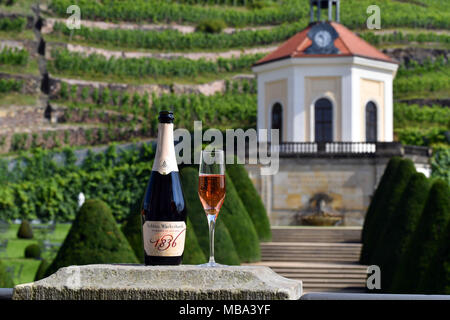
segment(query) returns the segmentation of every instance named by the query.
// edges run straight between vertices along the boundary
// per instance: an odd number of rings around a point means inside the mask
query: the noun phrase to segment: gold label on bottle
[[[186,225],[184,221],[146,221],[143,226],[143,231],[144,249],[147,255],[152,256],[181,256],[184,250],[186,231]]]
[[[174,146],[173,133],[173,124],[163,123],[158,124],[158,131],[157,152],[156,152],[152,170],[157,171],[162,175],[166,175],[173,171],[178,171],[178,169]]]

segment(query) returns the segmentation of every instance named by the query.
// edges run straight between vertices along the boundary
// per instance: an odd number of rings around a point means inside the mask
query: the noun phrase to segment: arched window
[[[317,100],[315,104],[315,113],[314,111],[315,119],[315,142],[331,142],[333,139],[333,127],[332,123],[333,118],[331,101],[325,98],[320,98],[322,99]]]
[[[376,105],[372,102],[368,102],[366,105],[365,117],[366,127],[366,141],[369,142],[376,142],[377,140],[377,112]]]
[[[272,114],[271,129],[278,129],[279,131],[279,136],[280,142],[281,142],[283,134],[282,133],[282,107],[280,103],[275,103],[272,108]]]

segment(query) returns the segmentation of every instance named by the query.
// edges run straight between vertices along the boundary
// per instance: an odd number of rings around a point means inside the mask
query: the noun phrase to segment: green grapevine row
[[[68,40],[72,33],[75,38],[94,44],[110,44],[121,47],[132,48],[139,48],[165,50],[208,49],[220,49],[246,47],[271,44],[283,41],[294,35],[306,26],[304,23],[298,23],[286,24],[263,30],[248,30],[240,31],[230,34],[221,33],[217,34],[213,34],[198,32],[184,34],[176,30],[153,31],[118,29],[106,29],[90,28],[84,27],[78,30],[69,30],[65,24],[61,23],[55,23],[54,28],[54,33],[62,35]]]
[[[17,92],[21,90],[23,86],[23,81],[19,80],[11,79],[0,79],[0,93],[13,92]]]
[[[298,0],[284,1],[278,5],[251,10],[239,10],[231,7],[203,6],[176,3],[157,0],[106,0],[100,1],[80,0],[76,3],[80,6],[84,19],[114,21],[150,22],[157,23],[168,23],[173,22],[194,24],[206,19],[220,19],[226,22],[229,26],[273,25],[303,20],[304,24],[309,21],[309,0]],[[398,1],[372,0],[348,0],[341,4],[341,20],[343,24],[351,28],[365,28],[368,15],[366,11],[370,5],[379,5],[382,15],[382,27],[445,28],[450,27],[450,12],[442,9],[439,5],[427,6],[426,7]],[[66,9],[74,2],[70,0],[54,0],[49,4],[52,11],[60,16],[67,17]]]
[[[79,75],[94,74],[124,76],[139,77],[152,77],[156,78],[160,76],[177,77],[194,77],[200,74],[215,74],[225,72],[239,72],[247,70],[257,61],[264,56],[260,54],[248,55],[242,55],[237,58],[232,58],[228,59],[220,58],[215,62],[209,61],[203,59],[195,60],[180,58],[170,60],[151,58],[107,58],[101,55],[93,54],[86,56],[76,52],[71,52],[67,50],[53,50],[52,55],[51,68],[57,72],[69,73],[73,75]]]
[[[0,65],[4,64],[9,65],[18,65],[23,66],[27,64],[28,63],[29,55],[28,51],[24,49],[20,49],[7,47],[4,47],[2,51],[0,51]]]

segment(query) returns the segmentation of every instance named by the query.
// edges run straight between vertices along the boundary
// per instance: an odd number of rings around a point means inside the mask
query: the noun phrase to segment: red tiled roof
[[[259,65],[278,60],[289,58],[316,57],[329,57],[334,56],[338,57],[343,56],[359,56],[372,59],[380,60],[392,63],[396,63],[395,61],[371,45],[341,24],[334,22],[329,22],[339,35],[334,42],[335,47],[339,50],[339,54],[306,54],[305,50],[312,44],[311,40],[307,37],[308,32],[314,24],[309,25],[308,27],[290,38],[274,51],[269,54],[254,64]]]

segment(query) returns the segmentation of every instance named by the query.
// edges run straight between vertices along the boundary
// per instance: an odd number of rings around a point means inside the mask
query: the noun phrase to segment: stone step
[[[261,247],[266,248],[287,248],[285,249],[293,248],[297,248],[332,249],[337,249],[335,250],[343,249],[347,249],[360,250],[362,246],[360,245],[335,245],[338,243],[324,242],[320,243],[296,242],[275,242],[271,243],[265,243],[260,245]]]
[[[342,264],[334,263],[312,262],[303,262],[281,261],[264,261],[266,262],[245,263],[242,265],[262,265],[267,266],[271,268],[299,268],[324,270],[337,269],[347,270],[354,269],[363,270],[367,270],[367,266],[356,264]]]
[[[286,261],[307,262],[335,262],[339,261],[346,262],[350,262],[357,263],[359,259],[353,258],[349,258],[341,257],[343,258],[335,257],[336,258],[330,257],[304,257],[302,256],[298,257],[298,256],[294,257],[290,256],[273,257],[266,257],[262,256],[261,261]]]
[[[282,259],[283,258],[301,259],[305,258],[312,259],[317,258],[318,260],[321,259],[339,259],[341,258],[346,260],[351,259],[358,261],[359,257],[359,255],[347,255],[341,254],[343,255],[323,254],[303,254],[299,253],[295,255],[285,253],[281,253],[275,254],[276,253],[268,255],[263,255],[263,259],[270,260],[270,258]]]
[[[272,242],[296,242],[300,241],[319,242],[326,242],[343,243],[347,242],[352,243],[356,243],[360,242],[362,229],[359,227],[304,227],[301,226],[297,227],[272,227]]]
[[[293,255],[298,254],[320,254],[343,255],[354,255],[359,256],[360,254],[360,250],[348,250],[320,249],[316,250],[308,248],[295,248],[291,249],[275,248],[261,248],[261,252],[264,254],[274,254],[281,253]]]
[[[352,286],[357,285],[365,286],[366,284],[366,280],[364,279],[336,279],[320,278],[322,279],[314,278],[304,278],[300,279],[302,280],[304,284],[310,284],[314,283],[321,284],[340,284],[348,286]],[[288,279],[296,279],[292,277]]]
[[[366,292],[367,267],[358,264],[362,245],[360,244],[361,228],[354,227],[272,227],[272,242],[261,243],[261,261],[257,264],[268,266],[277,273],[289,279],[302,280],[305,292],[337,291],[342,292]]]
[[[359,255],[345,254],[322,253],[318,254],[306,253],[298,253],[294,255],[293,254],[285,253],[274,253],[270,254],[266,254],[262,257],[267,260],[272,257],[277,258],[290,258],[288,257],[297,258],[317,258],[319,259],[324,258],[337,259],[335,258],[351,259],[355,259],[355,261],[359,261]]]
[[[352,274],[357,275],[362,275],[366,276],[366,270],[354,269],[320,269],[300,268],[296,269],[278,268],[272,267],[271,269],[278,273],[282,273],[287,274],[291,273],[294,274],[299,273],[312,274],[316,274],[325,276],[330,275],[341,275],[343,274],[351,276]]]
[[[315,283],[317,284],[313,284],[303,285],[303,291],[304,293],[309,292],[337,292],[335,291],[342,292],[357,293],[366,292],[366,287],[364,286],[357,286],[342,284],[321,284]]]

